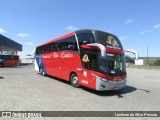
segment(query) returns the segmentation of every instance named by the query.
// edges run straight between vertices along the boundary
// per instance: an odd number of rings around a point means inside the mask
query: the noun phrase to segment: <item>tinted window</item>
[[[55,43],[52,43],[39,47],[36,48],[36,54],[38,54],[50,52],[57,50],[57,46],[56,48]]]
[[[88,52],[82,52],[82,57],[81,55],[82,61],[82,63],[85,68],[97,71],[98,69],[98,58],[96,53]]]
[[[52,43],[51,47],[52,45],[52,51],[54,51],[54,52],[58,50],[58,46],[57,42],[53,42],[55,43]]]
[[[41,47],[37,47],[36,50],[36,54],[40,54],[41,52]]]
[[[114,35],[104,32],[100,31],[96,31],[95,33],[96,37],[96,42],[101,44],[107,47],[113,48],[116,49],[123,49],[121,44],[118,38]]]
[[[78,51],[77,44],[75,37],[76,36],[72,36],[52,43],[42,46],[36,48],[36,54],[40,54],[42,53],[53,52],[57,51],[61,50],[59,51],[64,50]]]
[[[93,43],[94,41],[94,37],[92,33],[79,33],[81,34],[77,34],[79,45],[84,44]]]
[[[10,55],[3,55],[3,58],[1,59],[11,59],[13,57]]]
[[[14,60],[18,60],[19,58],[19,56],[13,56],[12,60],[13,59]]]
[[[4,56],[0,55],[0,59],[3,59],[3,57]]]
[[[0,59],[4,59],[13,60],[18,60],[19,58],[19,56],[7,55],[0,55]]]
[[[66,38],[59,41],[58,42],[58,46],[59,50],[65,50],[78,51],[77,44],[76,40],[74,36],[71,37],[67,38]]]

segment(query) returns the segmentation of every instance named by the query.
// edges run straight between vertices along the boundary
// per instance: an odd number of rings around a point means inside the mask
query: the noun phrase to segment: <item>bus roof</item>
[[[95,31],[93,32],[99,31],[100,32],[104,32],[104,31],[97,30],[93,29],[81,29],[83,30],[78,30],[65,35],[59,37],[44,43],[38,46],[36,47],[38,47],[49,44],[50,43],[60,40],[64,38],[66,38],[72,36],[76,33],[77,34],[82,33],[86,33],[90,32],[88,33]],[[112,33],[105,32],[105,33],[111,34]]]
[[[75,32],[72,32],[68,34],[62,36],[49,41],[45,43],[38,46],[36,47],[38,47],[51,43],[59,40],[65,38],[69,37],[74,35]]]
[[[84,32],[82,33],[87,32],[97,31],[93,29],[84,29],[82,30],[78,30],[65,35],[59,37],[44,43],[38,46],[36,47],[38,47],[51,43],[59,40],[65,38],[72,36],[76,33],[79,33]]]

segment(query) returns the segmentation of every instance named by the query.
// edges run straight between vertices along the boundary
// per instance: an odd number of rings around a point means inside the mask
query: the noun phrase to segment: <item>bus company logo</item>
[[[57,58],[72,58],[73,56],[73,54],[63,52],[59,54],[55,52],[53,54],[47,55],[42,55],[43,60],[44,59]]]
[[[86,53],[83,57],[82,61],[85,62],[89,62],[89,59],[87,54]]]
[[[73,55],[69,53],[62,52],[60,55],[61,58],[69,58],[73,57]]]
[[[11,112],[2,112],[2,117],[12,117],[11,114]]]
[[[42,57],[43,59],[47,59],[51,58],[52,54],[50,55],[42,55]]]
[[[108,36],[108,38],[106,42],[107,42],[107,44],[115,47],[119,47],[118,43],[117,42],[114,38],[113,36]]]
[[[60,56],[55,52],[54,51],[53,58],[58,58]]]

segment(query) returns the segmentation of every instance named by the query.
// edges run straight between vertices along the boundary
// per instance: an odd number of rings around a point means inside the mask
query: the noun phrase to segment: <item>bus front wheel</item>
[[[77,88],[81,86],[78,84],[78,76],[74,73],[73,73],[70,78],[70,81],[72,86]]]

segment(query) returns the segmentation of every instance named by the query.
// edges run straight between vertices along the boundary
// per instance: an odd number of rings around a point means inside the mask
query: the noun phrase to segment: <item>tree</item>
[[[126,55],[125,57],[126,61],[126,63],[133,63],[133,61],[130,56]]]
[[[15,54],[15,51],[10,51],[10,54],[13,55]]]
[[[153,63],[157,66],[160,66],[160,59],[155,60],[155,63]]]

